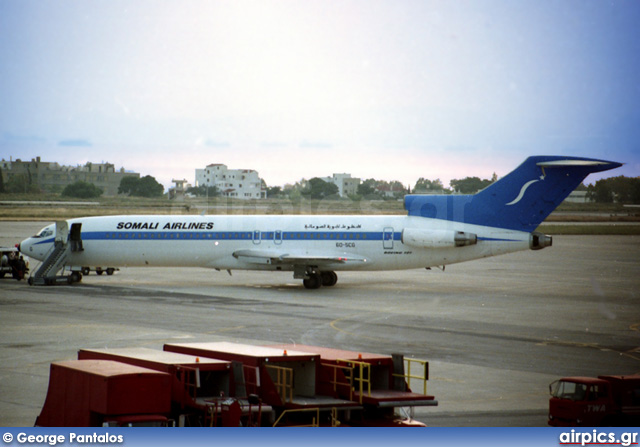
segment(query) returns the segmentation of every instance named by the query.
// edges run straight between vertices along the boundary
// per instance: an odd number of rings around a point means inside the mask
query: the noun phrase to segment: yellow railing
[[[338,381],[338,371],[345,369],[344,367],[338,365],[330,364],[323,363],[322,366],[330,368],[333,370],[333,378],[330,382],[333,386],[334,393],[338,391],[338,387],[345,387],[349,393],[349,400],[352,400],[352,395],[353,391],[352,384],[349,380],[349,375],[345,374],[347,381],[344,382]]]
[[[337,427],[341,425],[340,421],[338,419],[338,412],[337,408],[333,407],[332,406],[331,413],[331,426],[333,427]]]
[[[323,363],[322,366],[333,368],[333,379],[330,383],[333,385],[334,391],[337,392],[338,386],[347,387],[349,391],[349,400],[353,400],[353,392],[356,391],[359,393],[359,403],[361,403],[366,390],[366,396],[371,396],[371,371],[369,363],[347,360],[342,360],[338,359],[335,364],[331,364]],[[347,382],[338,381],[338,371],[342,371]]]
[[[315,413],[315,417],[313,417],[310,424],[293,425],[289,427],[320,427],[320,408],[310,408],[308,409],[292,409],[284,410],[280,415],[273,425],[273,427],[276,427],[286,415],[296,414],[303,413]],[[338,409],[332,406],[330,418],[332,427],[337,427],[341,425],[340,421],[338,419]]]
[[[279,426],[278,425],[285,415],[302,413],[309,412],[315,412],[316,416],[312,420],[310,424],[294,425],[292,427],[319,427],[320,415],[320,408],[312,408],[310,409],[294,409],[284,410],[280,415],[273,425],[273,427]]]
[[[406,358],[403,360],[407,362],[407,370],[406,374],[393,374],[394,377],[401,377],[405,379],[408,385],[410,385],[410,379],[414,379],[418,380],[422,382],[423,391],[422,394],[426,395],[427,391],[428,369],[428,361],[417,359],[410,358]],[[411,369],[413,363],[417,364],[422,366],[422,375],[418,375],[412,374]]]
[[[275,375],[274,384],[283,402],[292,402],[293,398],[293,368],[282,367],[273,365],[266,365],[266,368],[269,370],[275,371]]]

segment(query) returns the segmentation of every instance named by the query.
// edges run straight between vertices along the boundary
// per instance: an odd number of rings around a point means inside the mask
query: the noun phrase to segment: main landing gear
[[[338,278],[336,273],[332,271],[324,271],[320,272],[315,270],[307,272],[307,276],[303,280],[303,284],[306,289],[317,289],[323,286],[329,287],[334,286],[337,282]]]

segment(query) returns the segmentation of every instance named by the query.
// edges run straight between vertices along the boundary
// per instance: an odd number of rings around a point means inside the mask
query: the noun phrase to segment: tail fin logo
[[[518,202],[522,200],[527,189],[533,184],[539,181],[543,181],[545,178],[544,172],[540,177],[539,179],[529,181],[523,185],[517,197],[512,201],[508,203],[506,203],[506,206],[509,206],[517,204]]]

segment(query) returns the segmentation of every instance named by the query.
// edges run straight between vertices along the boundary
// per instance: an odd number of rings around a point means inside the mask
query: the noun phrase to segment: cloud
[[[319,141],[313,141],[305,140],[299,143],[299,147],[305,149],[309,148],[314,149],[326,149],[333,148],[333,144],[327,142]]]
[[[271,149],[286,148],[289,146],[287,143],[275,141],[264,141],[259,145],[263,148]]]
[[[230,147],[230,143],[226,141],[221,141],[209,139],[207,139],[204,143],[205,146],[216,148],[228,148]]]
[[[93,145],[89,140],[83,139],[65,139],[67,140],[62,140],[58,142],[58,146],[71,147],[92,147]]]
[[[35,143],[40,144],[46,143],[46,138],[35,135],[19,135],[13,134],[9,132],[5,132],[2,137],[2,141],[13,144],[31,144]]]

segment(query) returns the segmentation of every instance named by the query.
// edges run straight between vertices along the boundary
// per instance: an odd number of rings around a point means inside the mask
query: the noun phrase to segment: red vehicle
[[[640,426],[640,375],[628,375],[626,376],[598,376],[598,378],[584,377],[565,377],[550,384],[549,418],[548,424],[554,426]]]
[[[145,348],[81,349],[78,353],[78,359],[99,359],[120,362],[166,373],[171,377],[169,387],[172,404],[172,415],[178,426],[207,426],[220,425],[238,426],[241,422],[245,425],[259,424],[262,413],[271,410],[262,406],[260,402],[254,405],[243,405],[230,390],[233,386],[231,374],[232,370],[232,362],[213,358],[199,358],[194,356]]]
[[[296,344],[273,345],[277,348],[320,354],[317,392],[355,401],[360,407],[360,411],[351,411],[349,421],[350,425],[361,426],[422,427],[426,425],[412,418],[414,407],[437,406],[438,403],[434,396],[426,394],[426,383],[428,379],[428,362],[415,359],[406,359],[401,355],[387,355]],[[416,384],[422,384],[422,393],[413,392],[409,386],[409,379],[415,379]],[[395,411],[400,408],[409,408],[409,415],[403,416]],[[416,375],[411,374],[410,363],[414,363],[414,371],[419,370]],[[405,373],[405,361],[410,368]]]
[[[223,359],[242,363],[242,382],[247,391],[258,396],[276,410],[277,416],[276,425],[346,425],[369,426],[425,426],[411,417],[407,418],[395,414],[395,409],[437,405],[435,398],[426,394],[427,362],[421,361],[422,375],[414,376],[404,373],[404,357],[366,353],[295,344],[259,346],[222,342],[206,343],[176,343],[164,345],[164,350],[196,356]],[[413,393],[406,382],[410,377],[421,380],[424,387],[422,393]],[[315,417],[315,422],[308,421]]]
[[[51,363],[49,386],[44,405],[35,423],[36,426],[51,427],[148,426],[167,426],[171,407],[171,398],[170,375],[148,369],[107,360],[75,360]]]
[[[337,423],[337,415],[332,414],[332,410],[344,412],[359,408],[356,402],[318,393],[317,388],[317,375],[320,362],[320,354],[297,351],[293,347],[286,349],[225,342],[212,342],[208,343],[179,343],[165,344],[163,349],[169,353],[177,353],[204,358],[232,361],[242,365],[238,373],[240,378],[236,382],[236,393],[256,396],[276,411],[269,423],[279,425],[313,425],[321,420],[332,424]]]

